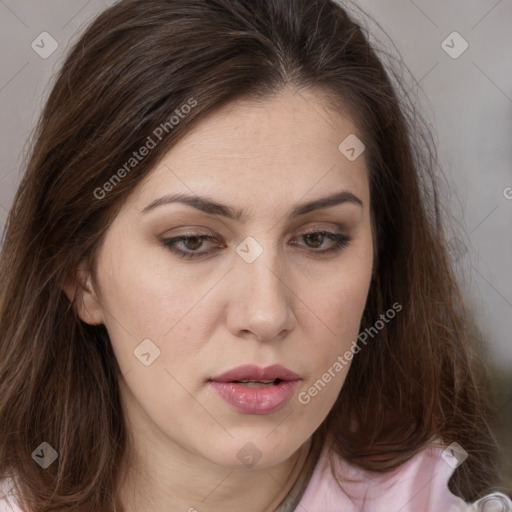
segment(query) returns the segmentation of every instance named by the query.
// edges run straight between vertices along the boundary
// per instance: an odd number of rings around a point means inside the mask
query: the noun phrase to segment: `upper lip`
[[[249,364],[236,367],[220,375],[211,378],[210,380],[220,382],[230,382],[244,380],[258,381],[267,380],[276,380],[276,379],[289,381],[292,380],[299,380],[300,376],[283,366],[278,364],[272,365],[264,368]]]

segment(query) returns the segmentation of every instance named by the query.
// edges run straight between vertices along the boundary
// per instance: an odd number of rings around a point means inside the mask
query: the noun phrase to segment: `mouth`
[[[249,388],[255,388],[253,389],[261,388],[278,385],[284,380],[277,378],[273,380],[267,380],[263,381],[244,379],[246,380],[236,380],[231,382]]]
[[[288,402],[295,391],[301,379],[299,375],[280,365],[273,365],[265,368],[261,368],[253,365],[245,365],[233,369],[218,376],[209,379],[208,383],[224,401],[239,412],[247,414],[267,414],[277,411]]]

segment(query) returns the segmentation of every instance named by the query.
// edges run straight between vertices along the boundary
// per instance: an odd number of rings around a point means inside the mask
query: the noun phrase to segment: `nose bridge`
[[[246,264],[241,273],[247,280],[247,284],[251,291],[254,298],[258,298],[265,299],[266,303],[280,298],[284,298],[286,287],[284,281],[284,277],[280,273],[282,270],[277,257],[276,252],[266,251],[250,264]]]
[[[279,335],[283,329],[290,329],[292,317],[290,288],[286,282],[285,267],[281,263],[278,247],[271,243],[268,236],[264,240],[258,241],[252,237],[247,237],[236,249],[235,269],[236,281],[235,292],[232,297],[230,318],[232,322],[231,327],[237,330],[251,331],[260,338],[270,339]]]

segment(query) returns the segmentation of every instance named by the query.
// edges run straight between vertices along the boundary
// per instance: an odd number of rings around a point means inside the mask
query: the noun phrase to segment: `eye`
[[[210,235],[206,235],[201,233],[187,233],[187,234],[172,238],[161,240],[162,245],[181,258],[191,259],[197,257],[207,255],[214,251],[199,251],[197,250],[203,246],[205,240],[212,242],[217,242],[216,238]],[[177,245],[181,243],[186,250],[177,247]]]
[[[204,250],[198,250],[204,247],[205,241],[210,242],[219,242],[216,237],[202,233],[188,233],[175,237],[161,240],[161,244],[173,253],[181,258],[192,259],[206,256],[216,251],[216,249]],[[344,248],[352,241],[352,237],[340,232],[336,232],[315,230],[311,230],[297,237],[306,241],[306,246],[312,254],[319,256],[340,252]],[[326,240],[330,240],[331,244],[326,248],[321,248]],[[293,241],[291,245],[302,245]]]
[[[323,231],[313,230],[302,234],[299,237],[306,241],[306,246],[315,250],[310,252],[320,255],[333,254],[339,252],[344,248],[352,241],[351,237],[343,233],[339,232]],[[326,239],[332,241],[331,245],[326,248],[320,250],[316,250],[317,249],[322,246]]]

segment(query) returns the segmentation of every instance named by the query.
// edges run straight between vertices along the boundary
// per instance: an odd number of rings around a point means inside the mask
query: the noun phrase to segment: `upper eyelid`
[[[316,224],[312,221],[308,222],[306,227],[294,228],[290,231],[302,234],[309,232],[318,232],[322,231],[333,232],[344,232],[349,230],[349,225],[339,221],[319,220]],[[202,236],[223,237],[217,232],[220,230],[210,228],[206,226],[197,225],[189,228],[185,227],[183,233],[179,232],[176,235],[165,237],[168,238],[183,236]],[[228,230],[227,225],[226,227],[223,222],[224,227]]]

